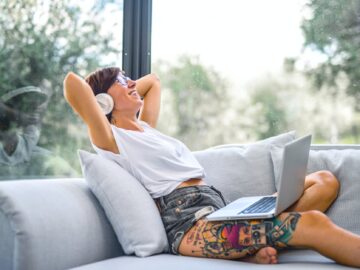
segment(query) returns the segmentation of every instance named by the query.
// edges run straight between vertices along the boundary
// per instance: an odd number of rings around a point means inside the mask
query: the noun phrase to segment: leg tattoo
[[[204,252],[208,254],[219,255],[223,255],[227,256],[232,252],[240,251],[241,250],[246,251],[247,254],[252,254],[256,252],[258,246],[266,244],[264,224],[261,224],[255,221],[246,221],[242,222],[230,222],[222,223],[207,227],[203,234],[204,240],[205,238]],[[253,234],[256,237],[252,237]]]
[[[288,241],[290,240],[295,229],[298,221],[301,216],[299,213],[293,212],[295,213],[290,213],[285,219],[284,221],[279,220],[278,218],[274,218],[273,224],[273,228],[267,233],[268,244],[272,246],[283,247],[287,247],[288,245]]]
[[[214,257],[226,257],[239,252],[243,255],[253,255],[261,248],[266,246],[281,247],[286,247],[294,232],[298,221],[301,215],[298,213],[290,213],[283,221],[276,217],[268,220],[244,220],[224,222],[207,222],[201,223],[195,227],[193,231],[186,237],[186,244],[195,247],[199,247],[203,256]],[[193,254],[198,252],[194,250]]]

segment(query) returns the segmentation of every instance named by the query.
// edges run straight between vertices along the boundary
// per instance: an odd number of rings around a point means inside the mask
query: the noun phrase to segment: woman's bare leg
[[[312,210],[318,210],[324,213],[334,201],[338,194],[340,185],[337,179],[330,171],[322,171],[315,172],[306,176],[304,187],[304,192],[301,198],[293,205],[286,210],[286,212],[302,212]]]
[[[302,213],[298,223],[297,229],[288,243],[291,246],[301,246],[313,249],[341,264],[344,264],[350,266],[360,267],[360,236],[352,233],[336,225],[324,214],[319,211],[310,211]]]
[[[210,222],[204,219],[198,221],[193,228],[188,231],[181,243],[179,249],[180,254],[189,256],[206,257],[228,259],[241,259],[254,254],[260,249],[268,246],[275,247],[305,247],[313,249],[339,263],[351,266],[360,266],[360,237],[345,230],[335,225],[324,214],[319,211],[309,211],[302,213],[283,213],[278,217],[267,220],[252,220],[236,221]]]

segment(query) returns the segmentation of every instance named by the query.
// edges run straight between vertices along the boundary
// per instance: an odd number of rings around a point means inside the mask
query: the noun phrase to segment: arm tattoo
[[[197,226],[193,233],[188,236],[187,240],[187,244],[191,243],[195,246],[202,246],[202,252],[204,256],[227,256],[234,252],[238,253],[240,252],[246,255],[252,255],[261,248],[266,246],[283,247],[288,247],[288,242],[292,237],[301,214],[295,212],[290,214],[283,220],[281,220],[277,217],[267,220],[243,220],[219,222],[208,222],[201,225]]]

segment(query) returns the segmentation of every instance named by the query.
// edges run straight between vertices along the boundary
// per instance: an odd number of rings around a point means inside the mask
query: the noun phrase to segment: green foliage
[[[326,61],[314,68],[308,70],[308,73],[313,79],[317,88],[321,88],[323,85],[332,87],[337,86],[337,78],[341,73],[345,73],[349,81],[347,89],[348,93],[356,97],[360,102],[360,71],[358,67],[360,66],[360,56],[359,52],[360,46],[360,22],[359,18],[360,12],[360,1],[356,0],[339,1],[337,0],[310,0],[307,6],[312,13],[311,17],[303,20],[302,27],[305,38],[305,42],[304,46],[320,52],[326,57]]]
[[[72,165],[78,164],[76,150],[78,148],[86,148],[89,144],[88,139],[78,132],[70,132],[70,130],[77,130],[81,123],[64,100],[62,92],[62,83],[67,72],[72,71],[84,75],[100,66],[104,55],[110,55],[120,51],[111,45],[111,34],[100,35],[101,22],[96,18],[96,13],[83,14],[80,7],[65,0],[44,1],[40,0],[1,0],[0,5],[0,96],[14,89],[25,86],[32,85],[39,87],[50,96],[47,110],[43,118],[40,141],[40,145],[45,148],[51,150],[65,158]]]
[[[277,82],[273,80],[265,80],[257,83],[253,88],[251,97],[253,106],[260,106],[259,115],[253,120],[258,122],[258,126],[254,127],[256,133],[260,137],[257,139],[263,139],[280,134],[286,130],[288,126],[286,116],[287,115],[286,108],[279,97],[279,92],[283,90],[284,86]]]
[[[201,149],[212,146],[218,143],[223,143],[223,135],[224,131],[223,127],[224,115],[229,100],[226,82],[217,72],[201,64],[196,57],[188,56],[185,55],[179,58],[178,63],[173,65],[165,62],[159,62],[154,65],[154,71],[158,74],[161,79],[164,91],[169,91],[172,98],[171,109],[174,116],[171,122],[176,124],[176,132],[173,132],[172,136],[176,137],[182,141],[191,149]],[[168,130],[164,132],[170,134]]]

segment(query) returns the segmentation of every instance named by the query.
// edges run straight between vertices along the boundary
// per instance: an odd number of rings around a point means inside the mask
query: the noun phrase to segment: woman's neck
[[[140,124],[138,119],[136,117],[132,118],[122,117],[115,117],[113,116],[111,120],[111,124],[115,125],[115,126],[123,129],[139,131],[144,131]]]

